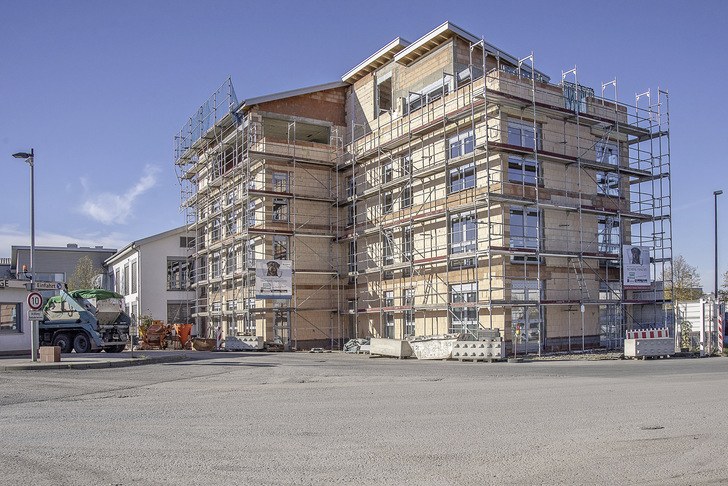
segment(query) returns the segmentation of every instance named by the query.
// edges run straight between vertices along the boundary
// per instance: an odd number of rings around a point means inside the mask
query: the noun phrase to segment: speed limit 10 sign
[[[27,300],[29,307],[33,310],[39,310],[43,304],[43,300],[42,295],[36,292],[33,292],[28,295]]]

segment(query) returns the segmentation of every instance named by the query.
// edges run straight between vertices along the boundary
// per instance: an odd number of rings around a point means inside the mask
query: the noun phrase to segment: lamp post
[[[715,273],[715,294],[716,302],[718,299],[718,229],[717,206],[717,197],[723,193],[722,189],[717,191],[713,191],[715,204],[714,208],[715,224],[715,269],[714,267]]]
[[[713,315],[713,326],[712,331],[716,331],[718,327],[718,314],[720,307],[718,304],[719,300],[718,287],[718,229],[717,206],[717,197],[723,193],[723,190],[714,191],[714,219],[715,227],[714,231],[715,235],[715,245],[714,243],[715,254],[714,277],[715,303]],[[710,345],[712,350],[712,340],[713,332],[711,332],[709,336]]]
[[[21,152],[13,154],[14,158],[24,159],[30,165],[30,207],[31,211],[30,220],[31,241],[29,267],[30,265],[30,288],[31,292],[35,290],[34,281],[34,254],[35,246],[34,223],[34,149],[31,148],[30,153]],[[38,324],[36,320],[31,320],[31,349],[32,361],[38,361],[38,345],[39,341],[38,330]]]

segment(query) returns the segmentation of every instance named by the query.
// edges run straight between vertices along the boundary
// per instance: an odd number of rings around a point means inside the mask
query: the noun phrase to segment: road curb
[[[84,369],[117,368],[169,362],[182,361],[188,359],[187,354],[171,356],[157,357],[140,356],[139,358],[111,361],[81,362],[36,363],[9,365],[4,366],[0,365],[0,372],[5,371],[24,371],[47,370]]]

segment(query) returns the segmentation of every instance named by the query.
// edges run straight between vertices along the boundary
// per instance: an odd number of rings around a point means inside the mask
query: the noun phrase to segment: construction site
[[[617,78],[594,88],[580,85],[576,67],[563,70],[555,80],[538,70],[533,54],[515,57],[447,21],[413,43],[397,37],[334,82],[240,101],[229,78],[198,110],[175,137],[175,167],[181,187],[181,203],[190,237],[191,281],[197,297],[190,308],[199,336],[220,328],[225,336],[254,336],[281,343],[287,349],[341,349],[348,339],[370,337],[399,339],[450,334],[477,340],[482,331],[498,330],[509,350],[528,352],[577,351],[596,348],[620,348],[627,330],[672,326],[663,277],[672,260],[669,106],[667,90],[646,91],[625,102],[618,98]]]

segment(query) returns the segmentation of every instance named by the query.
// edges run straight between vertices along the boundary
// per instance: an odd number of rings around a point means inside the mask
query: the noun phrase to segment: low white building
[[[27,282],[20,280],[0,277],[0,355],[21,355],[30,354],[31,346],[31,323],[27,318],[28,305],[26,300],[29,293],[26,287]]]
[[[110,289],[124,296],[126,309],[133,320],[138,322],[140,317],[149,315],[155,320],[162,321],[166,324],[193,323],[191,318],[194,293],[191,287],[191,270],[188,257],[190,242],[183,226],[130,243],[105,261],[111,285]]]

